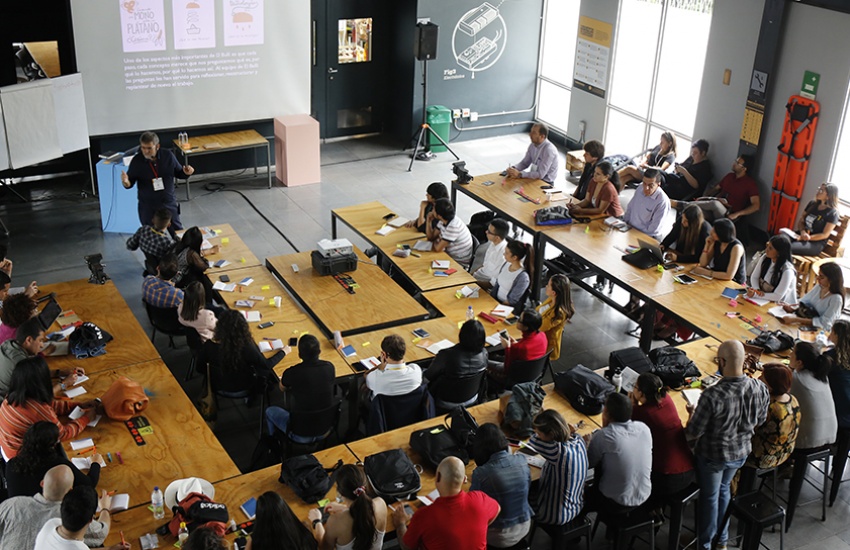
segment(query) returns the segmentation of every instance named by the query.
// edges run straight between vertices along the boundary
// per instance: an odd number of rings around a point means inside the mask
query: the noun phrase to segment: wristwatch
[[[62,391],[66,390],[66,386],[64,382],[60,382],[60,387]]]
[[[312,522],[312,529],[315,529],[316,525],[321,523],[321,519],[314,519]]]

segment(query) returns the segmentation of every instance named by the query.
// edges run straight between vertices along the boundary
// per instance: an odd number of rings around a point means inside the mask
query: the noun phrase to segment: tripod
[[[427,81],[428,77],[427,66],[428,59],[423,59],[423,79],[422,83],[423,89],[422,112],[422,122],[420,127],[410,140],[417,138],[417,142],[407,171],[412,171],[412,167],[415,160],[431,160],[435,155],[430,152],[429,142],[427,140],[428,135],[434,136],[454,156],[456,160],[461,160],[443,139],[430,126],[427,122]],[[421,154],[418,152],[422,150]]]

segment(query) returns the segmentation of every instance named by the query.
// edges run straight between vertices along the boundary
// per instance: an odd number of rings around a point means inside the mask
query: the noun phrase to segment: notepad
[[[702,390],[698,389],[686,389],[682,391],[683,396],[688,403],[693,406],[697,406],[696,405],[701,395]]]
[[[254,280],[250,277],[246,277],[241,280],[238,284],[242,286],[248,286],[252,284]]]
[[[243,503],[240,507],[241,510],[246,516],[249,520],[253,520],[256,515],[256,510],[257,502],[255,497],[251,497],[250,499]]]
[[[382,226],[381,228],[376,231],[376,234],[383,236],[389,235],[390,233],[394,232],[396,228],[391,226],[387,224],[387,225]]]
[[[68,326],[59,331],[56,331],[47,335],[47,340],[54,342],[58,340],[63,340],[68,338],[70,334],[76,330],[76,326]]]
[[[113,512],[123,511],[129,509],[129,501],[130,499],[129,494],[124,493],[120,494],[112,495],[112,499],[110,509]]]
[[[236,307],[244,307],[251,308],[254,306],[256,302],[252,300],[237,300],[235,304]]]
[[[72,399],[83,394],[87,393],[84,387],[78,386],[69,389],[64,392],[67,397]]]
[[[258,346],[261,352],[266,352],[283,349],[284,345],[281,339],[276,339],[274,340],[262,340],[258,342]]]
[[[417,499],[425,505],[429,506],[435,502],[439,496],[439,491],[435,489],[427,495],[423,496],[418,496]]]
[[[373,356],[360,360],[360,364],[367,369],[371,369],[376,367],[380,365],[380,361],[377,357]]]
[[[726,298],[733,299],[737,299],[741,293],[746,293],[745,289],[738,289],[727,287],[722,291],[721,295]]]
[[[259,322],[261,319],[261,314],[259,311],[254,310],[250,311],[239,311],[248,322]]]
[[[431,266],[434,269],[448,269],[450,266],[450,261],[448,260],[433,260]]]
[[[401,216],[397,216],[387,222],[387,225],[391,226],[394,228],[400,228],[408,223],[410,221],[406,218]]]
[[[454,346],[454,343],[446,339],[444,339],[438,342],[433,343],[425,348],[426,350],[435,355],[441,350],[450,348]]]
[[[799,240],[800,235],[788,228],[780,228],[779,230],[779,234],[783,234],[787,236],[793,241]]]
[[[392,255],[396,257],[406,258],[410,256],[410,250],[406,249],[397,249],[393,251]]]
[[[95,462],[99,462],[102,469],[108,465],[102,460],[102,457],[100,461],[93,461],[91,457],[74,457],[70,459],[72,463],[78,470],[85,470],[90,469],[92,464]]]
[[[785,311],[783,306],[777,306],[770,308],[767,312],[776,317],[780,319],[794,314]]]
[[[413,249],[419,251],[431,251],[433,248],[433,242],[426,240],[420,240],[413,244]]]
[[[236,287],[236,283],[225,283],[220,281],[216,281],[213,285],[213,289],[216,290],[228,292],[233,292]]]
[[[212,249],[213,247],[212,243],[206,239],[202,240],[201,249],[203,251]]]
[[[71,441],[70,443],[71,449],[77,451],[89,448],[94,447],[94,442],[92,438],[88,438],[86,439]]]
[[[71,412],[69,415],[69,419],[75,420],[81,417],[85,414],[85,410],[78,406],[76,406]]]
[[[231,262],[227,260],[222,259],[217,261],[213,263],[213,267],[220,268],[224,267],[231,264]]]
[[[486,337],[485,340],[486,343],[492,346],[497,346],[501,344],[500,332],[499,334],[498,332],[494,334]]]
[[[755,296],[752,297],[744,295],[742,299],[751,303],[757,306],[762,307],[770,303],[770,300]]]
[[[513,306],[500,304],[494,308],[491,312],[492,315],[501,317],[505,318],[510,317],[513,313]]]

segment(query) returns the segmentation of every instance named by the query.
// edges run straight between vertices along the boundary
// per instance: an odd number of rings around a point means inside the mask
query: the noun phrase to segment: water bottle
[[[155,486],[151,496],[151,500],[153,511],[153,515],[154,519],[159,520],[163,519],[165,517],[164,506],[164,499],[163,494],[159,487]]]
[[[615,387],[617,393],[621,392],[622,386],[622,375],[620,369],[616,368],[612,377],[612,383]]]
[[[190,143],[188,135],[188,133],[183,131],[184,145],[186,149],[190,149]]]
[[[475,317],[473,306],[469,305],[467,309],[466,315],[466,319],[469,320],[473,320]]]
[[[181,547],[182,547],[185,541],[189,536],[189,532],[185,522],[181,522],[179,527],[178,536],[178,540]]]
[[[816,346],[821,353],[829,347],[830,343],[826,334],[822,329],[818,335],[816,341]]]

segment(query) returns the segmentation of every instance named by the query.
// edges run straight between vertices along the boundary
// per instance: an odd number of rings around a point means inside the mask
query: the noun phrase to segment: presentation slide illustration
[[[456,24],[452,38],[452,46],[453,54],[458,65],[464,69],[471,72],[473,79],[477,71],[483,71],[491,67],[499,60],[506,46],[507,32],[507,26],[499,11],[502,1],[496,7],[488,2],[483,3],[465,13]]]
[[[163,0],[119,0],[122,32],[123,52],[136,52],[161,51],[166,49],[166,34],[165,29]]]
[[[263,0],[223,0],[224,46],[259,45],[264,44],[264,13]]]
[[[216,44],[215,15],[215,0],[175,0],[172,7],[173,21],[174,48],[178,50],[201,48],[214,48]]]

